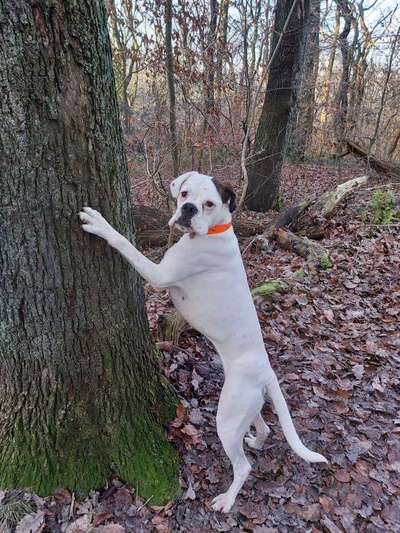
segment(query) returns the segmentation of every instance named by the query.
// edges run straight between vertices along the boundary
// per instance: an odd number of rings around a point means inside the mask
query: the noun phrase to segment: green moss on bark
[[[17,432],[13,439],[4,450],[0,447],[0,487],[5,488],[23,487],[31,489],[44,497],[60,487],[71,489],[78,497],[85,497],[90,490],[102,487],[111,475],[115,474],[138,490],[139,495],[147,498],[151,496],[154,503],[164,503],[178,494],[178,455],[152,417],[136,411],[133,419],[121,424],[116,428],[114,423],[110,428],[104,427],[100,434],[97,426],[93,427],[83,419],[80,428],[58,430],[57,443],[46,437],[27,443],[25,435]]]

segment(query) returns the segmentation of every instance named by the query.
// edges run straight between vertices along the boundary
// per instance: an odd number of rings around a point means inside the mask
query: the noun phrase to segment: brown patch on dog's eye
[[[214,202],[208,201],[206,203],[205,201],[205,206],[209,208],[215,207],[213,206],[216,204],[212,203]]]
[[[181,194],[182,198],[186,198],[188,194],[188,192],[186,191],[182,191]]]

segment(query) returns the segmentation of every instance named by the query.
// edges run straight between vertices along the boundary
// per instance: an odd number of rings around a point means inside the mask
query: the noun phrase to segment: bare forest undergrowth
[[[254,469],[238,497],[232,513],[225,515],[213,512],[210,505],[213,497],[229,486],[232,474],[216,433],[215,416],[223,375],[221,364],[211,345],[192,329],[182,334],[178,347],[167,341],[159,342],[162,369],[178,391],[181,401],[176,418],[168,429],[169,438],[180,451],[182,498],[163,507],[156,507],[137,496],[137,488],[126,487],[116,478],[101,492],[93,492],[85,502],[76,502],[68,491],[62,490],[45,500],[25,492],[0,492],[0,509],[5,509],[7,504],[24,502],[26,515],[16,530],[20,532],[43,531],[75,533],[91,531],[109,533],[151,531],[196,532],[219,531],[253,531],[266,533],[304,531],[318,533],[400,531],[400,415],[399,411],[400,363],[400,247],[397,224],[380,228],[371,222],[371,196],[376,187],[387,185],[388,179],[376,177],[350,195],[327,223],[328,233],[323,242],[333,261],[333,268],[325,270],[315,268],[296,255],[260,239],[248,238],[241,243],[250,286],[256,287],[268,280],[285,277],[303,267],[305,275],[289,281],[286,291],[256,302],[266,345],[272,365],[277,372],[299,433],[309,447],[325,455],[331,463],[321,466],[308,465],[291,452],[269,403],[265,403],[264,416],[272,431],[262,451],[246,450]],[[283,198],[288,205],[358,175],[359,171],[347,170],[339,177],[337,171],[323,168],[290,166],[285,169]],[[171,307],[167,293],[147,288],[147,307],[152,332],[157,336],[157,322]],[[0,532],[13,522],[4,514],[0,516]],[[145,253],[159,258],[164,250],[152,250]],[[397,200],[400,194],[398,182],[394,187]]]

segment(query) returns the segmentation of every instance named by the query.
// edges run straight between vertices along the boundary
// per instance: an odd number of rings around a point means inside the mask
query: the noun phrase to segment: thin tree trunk
[[[302,86],[300,91],[303,95],[298,100],[297,110],[294,114],[293,127],[293,136],[290,142],[290,153],[302,161],[305,157],[308,146],[311,141],[315,111],[315,89],[318,75],[319,63],[319,42],[320,20],[320,0],[311,0],[309,28],[306,31],[307,35],[305,44],[304,61],[303,67],[301,75],[302,81]]]
[[[132,80],[133,74],[134,62],[130,56],[131,55],[126,46],[120,26],[115,0],[108,0],[108,10],[111,21],[112,36],[114,37],[116,53],[114,57],[114,68],[120,69],[119,76],[119,91],[120,107],[122,114],[124,129],[126,133],[130,133],[130,119],[132,114],[129,96],[129,86]],[[132,27],[131,37],[133,41],[132,48],[135,48],[135,40]]]
[[[352,52],[347,39],[351,30],[353,18],[351,8],[347,0],[336,0],[342,16],[344,20],[344,27],[339,36],[338,40],[342,58],[342,69],[338,92],[336,98],[336,109],[334,121],[334,131],[336,138],[336,154],[342,153],[347,129],[348,99],[350,76],[350,69],[352,56]]]
[[[100,239],[95,240],[82,232],[77,214],[83,205],[95,206],[127,237],[133,239],[132,207],[116,99],[110,48],[103,2],[99,0],[35,0],[0,0],[0,83],[2,100],[0,138],[0,219],[1,237],[0,262],[0,487],[29,487],[40,494],[48,494],[60,485],[81,494],[103,485],[107,477],[114,472],[155,500],[170,498],[176,490],[176,455],[163,437],[161,424],[173,411],[172,397],[159,372],[144,310],[142,285],[136,273]]]
[[[396,34],[391,44],[391,48],[388,65],[380,100],[380,104],[373,134],[370,140],[369,149],[369,153],[370,153],[377,139],[380,127],[381,120],[385,102],[389,82],[392,72],[393,61],[394,59],[397,46],[400,35],[400,26],[399,26]]]
[[[207,128],[208,130],[210,124],[214,125],[215,120],[215,53],[214,53],[216,45],[216,32],[218,13],[218,4],[217,0],[210,0],[210,24],[206,54],[207,60],[207,66],[208,72],[207,72],[206,95],[206,112],[208,117]]]
[[[304,28],[308,21],[310,4],[309,0],[302,2],[279,0],[276,5],[274,35],[271,49],[274,56],[270,64],[268,82],[263,107],[256,134],[253,152],[247,163],[248,183],[245,201],[246,206],[250,209],[258,211],[265,211],[273,207],[278,198],[282,164],[286,146],[286,136],[288,122],[291,110],[295,104],[296,88],[295,84],[302,59],[304,32]],[[282,32],[280,47],[276,49]]]
[[[173,176],[178,176],[179,172],[179,156],[177,143],[176,126],[176,100],[174,74],[174,65],[172,43],[172,0],[166,0],[165,5],[165,37],[166,59],[166,71],[169,100],[169,121],[171,152],[173,171]]]
[[[204,52],[204,66],[205,70],[204,83],[205,84],[204,91],[204,119],[202,129],[203,145],[199,153],[199,161],[198,168],[200,172],[203,166],[204,148],[204,142],[209,148],[215,133],[216,112],[215,105],[215,60],[216,32],[218,14],[218,4],[217,0],[209,0],[210,14],[210,20],[206,48]],[[213,170],[210,167],[210,172]]]
[[[223,84],[223,71],[224,57],[226,54],[226,49],[228,33],[228,24],[229,12],[230,0],[221,0],[220,9],[220,15],[219,30],[218,43],[216,63],[216,83],[218,94],[218,98],[221,99],[222,88]]]
[[[338,7],[336,10],[335,25],[333,35],[333,40],[329,57],[323,78],[322,87],[320,122],[322,130],[321,151],[326,149],[326,138],[328,131],[328,124],[330,93],[331,83],[334,63],[335,61],[337,45],[340,31],[340,11]]]

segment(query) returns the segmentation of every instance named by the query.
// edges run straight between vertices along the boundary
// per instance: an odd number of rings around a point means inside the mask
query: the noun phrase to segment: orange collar
[[[217,225],[209,228],[208,231],[208,235],[213,235],[217,234],[222,233],[228,230],[232,225],[231,223],[227,223],[225,224]]]

